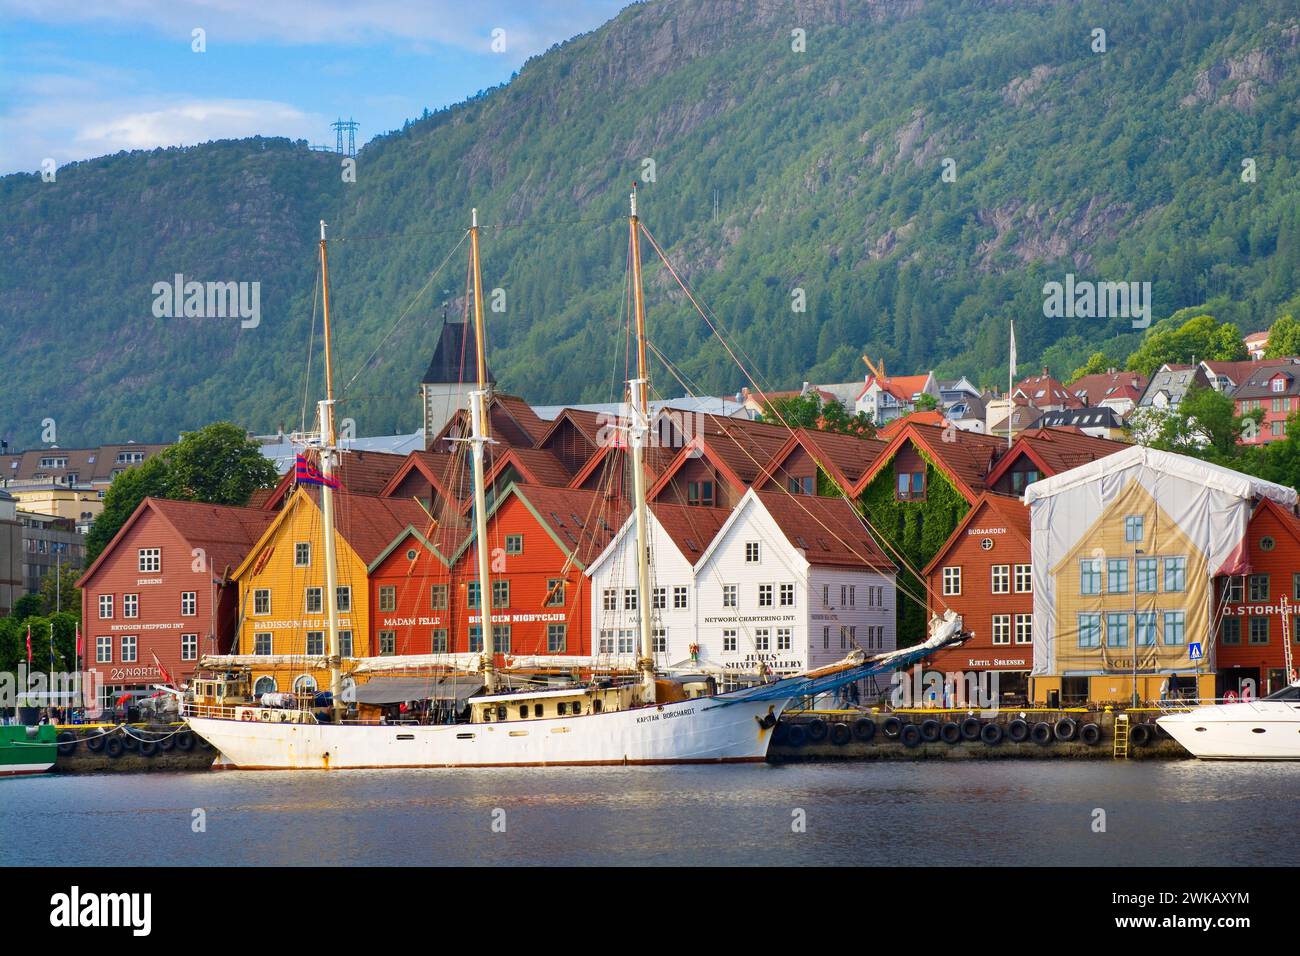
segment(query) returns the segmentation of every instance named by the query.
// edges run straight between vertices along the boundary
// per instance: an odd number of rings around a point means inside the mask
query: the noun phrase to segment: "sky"
[[[606,22],[631,0],[161,0],[0,0],[0,173],[37,172],[48,159],[59,165],[129,149],[148,149],[255,135],[282,136],[332,146],[335,134],[328,124],[341,117],[359,122],[358,145],[419,116],[506,81],[530,56]]]

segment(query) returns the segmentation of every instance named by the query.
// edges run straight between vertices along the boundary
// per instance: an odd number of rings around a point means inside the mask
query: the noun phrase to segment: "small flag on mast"
[[[339,481],[335,478],[325,476],[314,463],[310,461],[302,454],[297,454],[295,464],[295,481],[299,484],[313,484],[326,486],[332,488],[339,488]]]
[[[1010,369],[1010,373],[1013,379],[1016,373],[1017,359],[1016,340],[1014,330],[1014,320],[1010,321],[1010,348],[1009,353]]]
[[[33,661],[31,638],[31,626],[29,622],[27,629],[26,641],[27,661],[30,667]]]

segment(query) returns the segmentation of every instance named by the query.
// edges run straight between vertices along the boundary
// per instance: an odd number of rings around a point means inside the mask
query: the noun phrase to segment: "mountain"
[[[415,389],[439,329],[443,302],[461,311],[469,207],[480,209],[485,285],[505,311],[488,313],[492,366],[501,387],[537,402],[609,400],[625,374],[626,193],[640,179],[641,217],[762,386],[860,377],[864,349],[896,371],[934,367],[996,382],[1004,379],[1008,319],[1016,319],[1019,356],[1077,365],[1098,349],[1126,355],[1141,337],[1129,319],[1044,318],[1044,282],[1080,279],[1152,282],[1154,320],[1199,305],[1246,330],[1267,326],[1300,284],[1300,17],[1292,0],[1082,3],[1035,0],[795,0],[658,0],[629,7],[607,24],[530,60],[511,82],[373,140],[357,155],[356,182],[344,182],[338,157],[283,140],[256,139],[114,155],[61,168],[52,184],[27,174],[0,178],[0,346],[10,378],[0,397],[0,432],[18,447],[39,444],[42,419],[54,418],[62,445],[122,438],[163,439],[221,417],[264,431],[301,420],[320,219],[329,221],[341,415],[355,419],[359,435],[414,429],[420,418]],[[647,246],[646,282],[651,341],[676,367],[652,372],[662,392],[731,393],[746,381]],[[261,321],[252,329],[235,319],[155,318],[153,286],[180,273],[188,280],[259,282]]]

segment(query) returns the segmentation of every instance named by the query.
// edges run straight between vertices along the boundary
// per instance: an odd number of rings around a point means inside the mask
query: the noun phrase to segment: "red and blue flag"
[[[335,488],[339,488],[339,481],[335,478],[325,476],[314,463],[310,461],[302,454],[297,454],[295,464],[295,481],[299,484],[314,484]]]

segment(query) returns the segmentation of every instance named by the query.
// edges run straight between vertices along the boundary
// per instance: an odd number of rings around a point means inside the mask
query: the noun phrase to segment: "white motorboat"
[[[1156,723],[1193,755],[1202,759],[1245,760],[1300,760],[1300,680],[1271,695],[1254,701],[1218,702],[1166,714],[1157,719]]]

